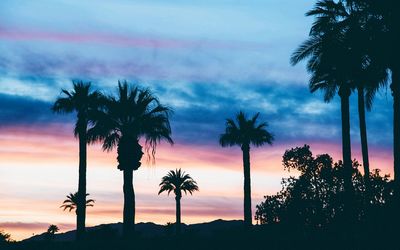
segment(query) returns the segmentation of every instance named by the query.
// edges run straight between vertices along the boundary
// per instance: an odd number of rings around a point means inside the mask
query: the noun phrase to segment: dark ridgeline
[[[271,133],[267,131],[267,122],[258,123],[259,113],[255,114],[251,119],[247,119],[246,115],[241,111],[236,115],[235,120],[231,119],[226,119],[226,124],[225,133],[221,134],[219,142],[222,147],[233,146],[240,146],[242,150],[243,154],[244,183],[244,222],[246,226],[252,226],[251,194],[250,165],[250,145],[258,147],[268,144],[272,145],[274,137]]]
[[[141,165],[141,159],[143,154],[142,147],[139,143],[140,138],[144,138],[146,151],[150,160],[155,161],[156,146],[163,140],[173,144],[171,137],[171,130],[169,120],[171,109],[161,104],[157,98],[147,89],[141,89],[138,87],[129,86],[126,82],[118,82],[118,90],[117,97],[111,96],[107,97],[105,104],[102,110],[95,115],[93,122],[94,126],[89,129],[89,140],[93,143],[98,141],[102,142],[103,150],[110,151],[117,146],[118,159],[118,169],[123,171],[123,177],[124,207],[123,214],[124,236],[127,238],[131,236],[134,231],[135,219],[135,197],[133,185],[133,171],[138,169]]]
[[[67,210],[70,212],[74,210],[76,214],[77,212],[78,196],[78,192],[74,192],[76,193],[71,193],[65,197],[67,197],[67,199],[63,201],[63,204],[59,207],[64,209],[63,210],[63,211]],[[87,199],[86,202],[86,207],[93,207],[95,202],[93,199]],[[90,195],[87,192],[86,197]]]
[[[57,99],[52,108],[53,112],[60,113],[69,113],[76,112],[77,116],[76,125],[75,124],[74,134],[79,140],[79,170],[78,193],[77,208],[76,212],[77,216],[77,240],[80,240],[84,238],[86,213],[86,180],[87,158],[87,134],[88,124],[93,115],[98,109],[101,104],[102,96],[100,92],[91,90],[91,82],[85,83],[81,81],[73,81],[73,91],[62,90],[63,96]]]
[[[196,181],[193,180],[191,176],[180,169],[170,170],[162,179],[160,185],[159,183],[160,189],[158,195],[165,191],[169,194],[172,190],[175,194],[176,206],[176,221],[175,225],[176,229],[176,235],[180,235],[181,231],[181,206],[182,190],[186,195],[188,191],[191,195],[195,191],[199,191]]]

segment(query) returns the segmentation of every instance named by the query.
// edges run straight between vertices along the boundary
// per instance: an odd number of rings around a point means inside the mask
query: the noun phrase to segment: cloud
[[[0,94],[0,127],[32,126],[43,126],[56,121],[63,122],[67,121],[66,117],[59,117],[51,112],[51,104],[47,102],[42,101],[33,99],[30,97],[23,97],[14,95]]]
[[[45,230],[53,223],[35,222],[0,222],[0,228],[3,228],[11,230],[20,230],[24,231],[29,230]],[[74,224],[65,223],[61,223],[56,225],[62,230],[65,228],[73,228]]]

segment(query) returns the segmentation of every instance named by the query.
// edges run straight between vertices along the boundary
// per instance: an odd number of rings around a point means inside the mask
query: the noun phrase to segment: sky
[[[78,170],[78,142],[73,136],[74,115],[55,115],[49,109],[59,95],[62,89],[71,90],[73,80],[90,81],[95,88],[109,94],[116,93],[118,80],[126,80],[132,84],[151,89],[161,102],[175,110],[171,118],[173,146],[163,143],[158,147],[155,165],[146,164],[133,174],[136,197],[137,222],[152,222],[163,224],[175,221],[174,198],[157,194],[159,181],[170,169],[182,168],[198,182],[201,191],[182,199],[182,219],[184,223],[196,223],[220,219],[243,219],[243,178],[241,148],[221,148],[218,144],[219,135],[224,132],[225,120],[242,110],[251,115],[260,112],[260,121],[267,121],[269,131],[275,135],[274,145],[251,149],[252,210],[265,196],[280,191],[282,178],[295,174],[285,172],[281,164],[283,152],[293,147],[309,144],[314,154],[329,153],[336,160],[340,159],[341,149],[340,104],[337,96],[331,103],[324,103],[321,93],[311,94],[308,89],[308,74],[303,63],[294,67],[289,64],[290,55],[307,36],[312,20],[303,14],[313,6],[313,0],[201,0],[193,1],[173,0],[165,1],[117,0],[113,1],[99,0],[86,1],[74,0],[1,0],[0,5],[0,187],[0,229],[9,233],[18,240],[44,232],[50,224],[57,224],[63,232],[75,228],[75,215],[59,208],[66,195],[77,190]],[[87,212],[87,226],[122,221],[122,173],[117,169],[116,152],[102,152],[100,145],[89,145],[88,150],[87,190],[96,202]],[[377,94],[372,111],[367,113],[367,122],[371,167],[382,169],[384,173],[392,174],[392,97],[388,88],[384,88]],[[353,158],[361,160],[356,96],[351,96],[351,130]]]

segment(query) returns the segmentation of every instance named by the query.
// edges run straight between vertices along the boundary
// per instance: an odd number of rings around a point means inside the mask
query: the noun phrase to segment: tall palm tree
[[[344,165],[346,170],[346,186],[349,191],[347,201],[351,201],[351,175],[352,171],[351,160],[350,132],[349,99],[352,89],[356,89],[358,93],[358,102],[361,140],[365,181],[369,188],[369,165],[365,113],[365,99],[367,99],[367,109],[371,108],[373,98],[377,90],[385,83],[387,76],[386,70],[378,64],[370,52],[370,37],[364,16],[360,7],[356,5],[356,1],[349,0],[345,1],[322,0],[317,2],[314,8],[305,15],[316,17],[310,32],[310,36],[293,54],[291,60],[293,65],[308,58],[307,70],[311,73],[310,84],[311,92],[322,90],[325,94],[325,101],[330,102],[337,91],[341,99],[342,121],[342,149]]]
[[[78,196],[78,192],[74,192],[76,193],[71,193],[65,197],[67,197],[67,199],[63,201],[63,203],[60,207],[61,209],[62,207],[64,211],[67,210],[70,212],[74,210],[77,212]],[[87,199],[86,202],[86,207],[93,207],[95,202],[93,199]],[[88,192],[85,196],[89,196]]]
[[[174,170],[170,170],[162,179],[161,183],[159,184],[160,188],[158,195],[167,190],[168,196],[172,190],[175,194],[176,206],[176,234],[179,235],[181,231],[181,206],[182,190],[186,195],[188,191],[192,195],[193,191],[198,191],[199,189],[196,182],[187,174],[179,169]]]
[[[349,99],[352,87],[346,77],[351,69],[350,60],[348,56],[346,44],[344,42],[344,33],[341,25],[344,18],[348,15],[342,2],[337,3],[331,0],[323,0],[317,2],[314,8],[305,15],[310,16],[315,16],[316,20],[313,25],[310,32],[310,36],[293,54],[290,62],[294,65],[308,58],[307,69],[311,74],[309,85],[311,93],[321,89],[324,93],[324,100],[329,103],[337,92],[341,101],[342,139],[342,148],[343,160],[346,171],[345,185],[348,195],[351,191],[351,174],[352,170],[351,157],[350,124]],[[349,194],[346,201],[350,201],[351,198]]]
[[[225,133],[221,134],[220,137],[219,142],[222,147],[233,146],[240,146],[242,150],[243,154],[244,182],[244,219],[245,225],[252,225],[251,190],[250,165],[250,145],[258,147],[268,144],[272,145],[274,137],[271,133],[267,131],[267,122],[258,123],[259,113],[255,114],[251,119],[247,119],[246,115],[241,111],[236,115],[235,120],[231,119],[226,119],[226,124]]]
[[[400,207],[400,126],[400,64],[397,62],[400,55],[399,43],[400,45],[400,29],[399,25],[400,21],[400,6],[397,0],[383,0],[379,1],[367,0],[362,0],[367,14],[371,19],[371,30],[374,35],[373,39],[375,43],[371,47],[375,55],[379,58],[381,63],[391,72],[391,82],[390,86],[393,98],[393,144],[394,166],[394,186],[395,200],[398,210]],[[397,216],[397,223],[400,223],[400,216]]]
[[[154,161],[157,146],[162,139],[173,145],[169,120],[169,116],[172,112],[170,108],[160,104],[159,100],[147,89],[142,89],[138,87],[132,87],[128,86],[127,82],[118,82],[118,97],[109,96],[105,104],[104,110],[98,113],[93,126],[89,131],[91,142],[102,141],[103,150],[110,151],[117,146],[117,159],[119,163],[118,169],[123,171],[123,178],[124,182],[123,187],[124,197],[123,228],[125,237],[128,237],[134,231],[135,219],[135,198],[133,186],[133,171],[138,169],[141,165],[141,159],[143,154],[142,147],[139,143],[140,138],[144,138],[145,142],[145,150],[149,158]]]
[[[78,191],[77,214],[77,240],[83,239],[85,231],[86,207],[86,180],[87,158],[87,135],[88,123],[94,113],[99,107],[102,96],[98,91],[92,91],[90,82],[85,83],[81,81],[73,81],[73,90],[69,91],[62,89],[63,96],[58,98],[55,102],[52,108],[53,112],[60,113],[69,113],[76,112],[77,116],[74,132],[75,137],[79,138],[79,172]]]
[[[386,85],[388,76],[386,68],[380,62],[374,54],[371,48],[373,47],[373,36],[369,26],[369,15],[365,10],[366,6],[364,0],[343,0],[346,15],[342,22],[342,29],[344,30],[349,53],[352,58],[352,71],[348,78],[352,81],[358,95],[358,106],[360,133],[364,172],[364,178],[366,185],[367,193],[369,193],[370,185],[370,172],[368,151],[367,134],[365,114],[365,110],[371,110],[374,97],[377,90]]]

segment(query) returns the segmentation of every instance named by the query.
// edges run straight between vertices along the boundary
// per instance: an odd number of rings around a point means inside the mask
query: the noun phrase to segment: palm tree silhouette
[[[86,207],[86,179],[87,157],[87,133],[88,123],[92,115],[98,109],[102,95],[97,91],[92,91],[90,82],[85,83],[81,81],[74,82],[73,83],[73,90],[69,91],[62,89],[62,93],[64,96],[58,98],[52,108],[53,112],[60,113],[68,113],[77,112],[77,119],[74,131],[74,136],[79,138],[79,179],[78,183],[77,216],[77,240],[83,239],[85,231]]]
[[[181,206],[182,190],[186,195],[188,191],[192,195],[193,192],[199,190],[196,181],[193,180],[192,177],[179,169],[175,170],[170,170],[162,179],[161,183],[159,184],[160,188],[158,195],[167,190],[168,196],[172,190],[175,194],[176,206],[176,234],[179,235],[181,231]]]
[[[63,201],[63,203],[60,207],[61,209],[62,207],[64,211],[67,210],[70,212],[74,210],[77,212],[76,207],[77,209],[78,199],[78,192],[74,192],[76,193],[71,193],[65,197],[67,197],[67,199]],[[86,202],[86,207],[93,207],[95,202],[93,199],[87,199]],[[86,197],[90,195],[87,192]]]
[[[361,12],[354,1],[343,1],[335,2],[331,0],[317,1],[314,8],[305,15],[314,16],[315,20],[310,32],[310,37],[292,54],[291,63],[294,65],[308,58],[307,70],[311,73],[310,86],[311,93],[321,89],[325,93],[324,100],[330,103],[337,91],[341,100],[342,128],[342,148],[343,160],[346,171],[347,206],[350,207],[352,187],[351,180],[352,169],[351,160],[350,125],[349,98],[352,89],[356,89],[358,93],[358,100],[360,131],[365,179],[368,190],[369,184],[369,165],[365,113],[365,98],[367,103],[367,109],[371,108],[374,95],[379,88],[386,83],[387,71],[375,61],[369,54],[368,41],[370,35],[363,24],[364,19],[360,18]]]
[[[385,1],[368,1],[368,3],[364,5],[366,14],[370,17],[372,17],[372,31],[374,34],[374,46],[370,46],[374,55],[378,57],[383,66],[384,66],[391,71],[391,82],[390,86],[393,98],[393,145],[394,167],[394,190],[397,209],[400,208],[400,135],[400,66],[398,62],[399,55],[400,33],[399,25],[400,21],[399,10],[399,3],[395,0],[389,0]],[[398,216],[397,223],[400,223],[400,216]]]
[[[55,233],[59,231],[59,229],[57,225],[53,225],[53,224],[49,226],[47,230],[47,233],[54,235]]]
[[[141,89],[137,87],[129,87],[126,81],[124,83],[118,82],[118,97],[109,97],[105,104],[104,111],[98,113],[94,121],[94,126],[89,131],[91,142],[102,141],[103,150],[110,151],[117,146],[118,159],[119,164],[117,168],[123,172],[123,178],[124,182],[123,186],[124,198],[123,225],[124,236],[127,237],[134,231],[135,219],[135,198],[133,186],[133,171],[138,169],[141,165],[140,161],[143,154],[142,147],[139,143],[139,139],[145,138],[145,149],[148,155],[148,159],[154,161],[157,146],[161,140],[165,140],[172,145],[171,132],[169,117],[172,109],[160,104],[159,100],[147,89]]]
[[[252,225],[251,193],[250,172],[250,145],[257,147],[259,147],[265,144],[272,144],[274,137],[266,128],[268,126],[266,122],[258,123],[257,120],[259,116],[259,113],[255,114],[251,119],[247,119],[246,115],[241,110],[236,116],[236,122],[232,119],[227,119],[226,124],[225,133],[220,136],[219,142],[222,147],[233,146],[240,146],[242,150],[243,154],[244,180],[244,219],[245,225]]]
[[[49,240],[53,240],[55,236],[55,232],[56,234],[59,230],[58,226],[57,226],[53,224],[49,226],[45,234],[44,234],[46,239]]]

